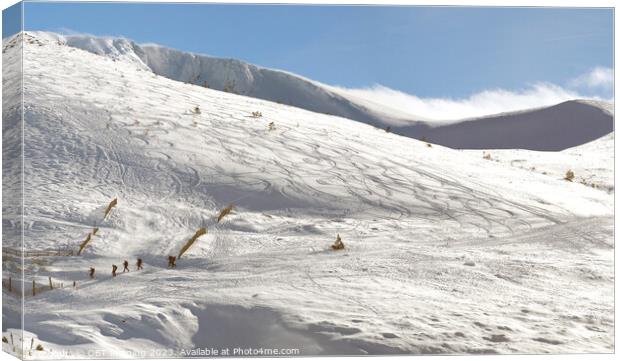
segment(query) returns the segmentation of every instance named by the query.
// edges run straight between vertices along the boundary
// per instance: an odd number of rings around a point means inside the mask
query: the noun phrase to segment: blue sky
[[[25,3],[25,29],[64,32],[81,32],[99,35],[124,36],[141,43],[150,42],[188,51],[241,59],[263,66],[287,70],[325,83],[350,88],[362,88],[377,84],[424,98],[464,98],[491,89],[523,90],[541,82],[555,84],[571,91],[610,98],[612,91],[608,78],[602,86],[588,78],[595,69],[604,70],[608,76],[613,66],[613,12],[609,9],[404,7],[286,6],[213,5],[202,4]]]

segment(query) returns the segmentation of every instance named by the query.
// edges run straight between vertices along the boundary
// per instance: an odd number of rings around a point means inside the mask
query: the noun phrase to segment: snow
[[[490,157],[492,161],[500,162],[515,167],[548,176],[557,179],[565,178],[566,172],[570,170],[574,173],[575,177],[572,181],[609,192],[614,192],[614,132],[593,141],[559,152],[545,152],[516,149],[510,150],[499,149],[487,150],[467,150],[469,154]]]
[[[138,44],[128,39],[120,38],[98,37],[84,34],[72,35],[64,35],[48,32],[30,32],[36,37],[78,48],[119,61],[129,62],[142,69],[149,69],[158,75],[182,82],[204,86],[206,81],[209,88],[220,90],[228,88],[231,92],[294,106],[313,111],[338,115],[383,127],[386,120],[391,119],[392,115],[379,115],[365,108],[364,104],[357,104],[323,84],[285,71],[265,68],[234,59],[221,58],[181,51],[151,44]]]
[[[459,151],[386,132],[357,121],[175,81],[149,71],[131,59],[115,59],[88,52],[36,34],[26,34],[24,47],[25,135],[25,249],[76,249],[94,225],[100,229],[82,255],[25,258],[26,283],[47,284],[48,275],[63,286],[25,298],[24,355],[34,358],[86,358],[181,356],[186,349],[211,346],[299,348],[301,354],[613,352],[613,194],[609,191],[483,158],[479,151]],[[597,173],[597,184],[610,184],[609,139],[605,139],[560,153],[562,164],[543,158],[556,173],[574,164],[577,179],[589,165],[585,154],[594,154],[606,170]],[[166,263],[201,226],[209,229],[177,263],[177,269],[167,269]],[[3,311],[3,335],[18,333],[17,308],[8,304]],[[110,268],[128,259],[132,270],[111,278]],[[234,212],[216,224],[219,211],[233,202]],[[499,159],[521,159],[523,152],[505,150]],[[330,245],[340,234],[346,250],[332,252]],[[18,216],[5,213],[3,221],[9,233]],[[105,221],[101,215],[114,197],[119,202]],[[45,351],[29,351],[30,339],[42,345]],[[136,257],[144,259],[144,271],[134,271]],[[97,268],[94,281],[87,276],[90,266]],[[6,114],[15,123],[17,110]],[[213,336],[214,327],[228,335]],[[263,117],[250,116],[259,110]]]
[[[480,118],[455,120],[437,119],[419,116],[406,107],[397,108],[385,98],[397,100],[396,104],[407,104],[412,102],[411,96],[380,88],[377,94],[350,90],[327,85],[288,72],[261,67],[234,59],[227,59],[186,52],[155,45],[141,45],[123,38],[96,37],[89,35],[65,35],[43,32],[33,32],[37,37],[81,49],[119,61],[128,62],[143,70],[148,70],[170,79],[203,86],[205,82],[210,88],[221,90],[228,88],[232,92],[252,97],[294,106],[316,112],[336,115],[355,120],[383,129],[390,127],[392,132],[417,139],[425,138],[434,143],[458,149],[518,148],[536,150],[561,150],[593,140],[613,131],[613,117],[609,110],[613,104],[602,101],[576,100],[542,108],[490,115]],[[557,129],[563,129],[565,133],[559,134]]]

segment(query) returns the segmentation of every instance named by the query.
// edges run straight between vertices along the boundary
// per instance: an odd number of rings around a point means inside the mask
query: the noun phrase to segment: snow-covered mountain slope
[[[483,157],[486,159],[507,164],[558,179],[564,179],[568,171],[572,171],[575,177],[572,181],[610,192],[614,192],[614,132],[591,142],[559,152],[547,152],[523,150],[467,150],[468,153]]]
[[[225,90],[234,93],[294,106],[312,111],[337,115],[381,127],[390,119],[390,113],[376,114],[361,105],[351,101],[320,83],[283,71],[261,67],[238,60],[215,57],[180,51],[155,45],[140,45],[128,39],[98,37],[86,35],[63,35],[46,32],[29,32],[34,36],[54,41],[101,55],[120,61],[127,61],[144,70],[148,69],[159,75],[170,79],[220,90]]]
[[[21,172],[21,150],[22,128],[18,122],[21,120],[22,79],[13,75],[19,74],[22,68],[21,55],[21,43],[16,39],[3,43],[3,54],[2,83],[3,90],[2,103],[2,114],[3,120],[2,124],[3,136],[2,148],[3,174],[3,200],[2,205],[3,211],[12,214],[20,213],[19,206],[21,202],[21,184],[17,181]],[[20,244],[20,238],[12,239],[8,234],[3,232],[3,245],[9,244],[15,246]]]
[[[41,344],[45,351],[33,351],[36,358],[125,356],[182,356],[185,348],[213,346],[300,348],[300,354],[612,352],[614,346],[613,291],[613,198],[608,192],[538,174],[463,152],[388,133],[356,121],[174,81],[135,66],[44,39],[25,36],[25,247],[38,250],[68,246],[75,250],[94,225],[99,229],[82,256],[26,258],[26,280],[46,284],[48,277],[66,286],[25,298],[25,344]],[[166,256],[175,254],[200,226],[209,229],[171,270],[166,268]],[[111,265],[142,257],[145,269],[110,277]],[[14,333],[18,322],[15,311],[3,313],[3,334]],[[234,202],[235,212],[216,224],[219,211]],[[101,214],[113,197],[119,202],[105,221]],[[335,252],[329,247],[339,233],[346,249]],[[17,216],[4,215],[3,224],[10,226]],[[97,268],[95,280],[87,277],[90,266]],[[90,350],[106,350],[93,356]]]
[[[322,84],[291,73],[261,67],[237,60],[200,55],[152,45],[140,45],[124,38],[104,38],[85,35],[75,35],[65,36],[53,33],[32,32],[33,35],[109,57],[114,60],[130,62],[140,69],[152,71],[156,74],[175,80],[198,85],[207,85],[211,88],[219,90],[227,89],[231,92],[290,105],[316,112],[331,114],[359,121],[383,129],[389,127],[399,134],[418,139],[425,138],[434,143],[458,149],[509,149],[518,148],[536,150],[561,150],[588,142],[613,131],[613,115],[603,110],[612,106],[606,102],[571,101],[550,107],[495,115],[437,126],[446,122],[428,121],[424,118],[384,104],[356,97],[340,89]]]

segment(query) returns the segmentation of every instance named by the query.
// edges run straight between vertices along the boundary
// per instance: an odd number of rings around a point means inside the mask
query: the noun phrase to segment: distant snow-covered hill
[[[614,118],[612,105],[604,102],[598,102],[576,100],[565,102],[549,107],[489,116],[436,127],[421,123],[411,126],[395,127],[394,131],[404,135],[416,138],[426,138],[429,142],[460,149],[524,149],[546,151],[558,151],[573,147],[595,140],[612,132],[614,128]]]
[[[604,110],[612,107],[604,102],[571,101],[553,106],[454,122],[438,126],[436,122],[428,122],[422,117],[392,108],[385,104],[369,103],[368,99],[357,98],[346,92],[288,72],[261,67],[238,60],[220,58],[190,53],[154,45],[141,45],[125,38],[112,38],[83,35],[62,35],[44,32],[30,32],[38,38],[46,39],[108,57],[117,61],[129,62],[137,67],[174,80],[198,85],[289,105],[316,112],[336,115],[355,120],[383,129],[390,127],[394,133],[454,148],[473,149],[507,149],[518,148],[536,150],[560,150],[586,143],[611,132],[613,128],[613,114]]]

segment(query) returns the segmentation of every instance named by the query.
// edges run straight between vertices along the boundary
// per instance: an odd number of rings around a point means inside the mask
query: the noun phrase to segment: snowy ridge
[[[287,72],[261,67],[234,59],[227,59],[190,53],[154,45],[140,45],[125,38],[105,38],[86,35],[63,35],[46,32],[28,32],[38,38],[44,38],[117,60],[129,62],[142,69],[149,69],[158,75],[182,82],[203,86],[207,84],[209,88],[220,90],[227,89],[231,92],[290,105],[313,111],[338,115],[382,127],[384,119],[330,90],[322,84]]]
[[[206,337],[213,328],[235,334],[237,346],[274,347],[273,339],[284,339],[287,347],[299,347],[302,354],[611,352],[613,348],[613,197],[604,190],[484,159],[481,155],[446,148],[394,134],[352,120],[170,80],[128,62],[114,60],[31,35],[25,35],[25,169],[26,249],[76,248],[95,225],[100,229],[82,256],[26,259],[26,279],[45,284],[48,276],[67,285],[77,280],[78,288],[59,288],[26,298],[25,343],[34,337],[46,349],[36,357],[53,358],[58,350],[70,351],[69,357],[82,358],[93,348],[109,350],[101,357],[118,357],[134,351],[167,348],[180,357],[182,348],[220,346],[227,340]],[[200,226],[209,228],[172,271],[166,268],[166,257],[175,253]],[[15,309],[4,311],[3,334],[13,333],[19,324]],[[111,278],[110,268],[128,258],[133,271]],[[220,210],[233,202],[236,209],[219,224],[215,220]],[[114,196],[119,203],[104,222],[102,210]],[[338,233],[347,248],[333,252],[330,246]],[[146,268],[136,273],[132,264],[140,256]],[[12,225],[18,215],[4,214],[3,224]],[[91,266],[98,270],[95,279],[89,279],[87,272]],[[568,156],[560,166],[567,167],[577,160]],[[7,121],[16,121],[19,113],[7,113]]]
[[[586,143],[611,132],[613,128],[613,113],[611,104],[601,101],[571,101],[554,106],[486,116],[482,118],[445,122],[429,121],[419,116],[351,95],[345,91],[287,72],[265,68],[234,59],[226,59],[190,53],[153,45],[140,45],[124,38],[109,38],[84,35],[62,35],[51,33],[31,32],[38,37],[48,39],[120,61],[126,61],[144,70],[150,69],[154,73],[174,80],[208,87],[219,90],[227,89],[235,93],[298,107],[311,111],[336,115],[355,120],[383,129],[389,126],[393,132],[417,139],[425,138],[432,142],[453,148],[466,149],[518,148],[536,150],[560,150]]]
[[[587,99],[580,99],[576,102],[584,103],[598,108],[601,109],[611,116],[613,117],[615,113],[614,106],[614,104],[609,102],[597,100]]]
[[[144,70],[149,70],[142,60],[139,54],[142,54],[140,47],[132,41],[125,38],[86,36],[82,35],[68,35],[66,36],[49,32],[38,32],[27,32],[25,33],[43,42],[54,42],[60,45],[65,45],[85,50],[92,53],[110,58],[116,61],[122,61],[130,63]]]

